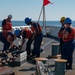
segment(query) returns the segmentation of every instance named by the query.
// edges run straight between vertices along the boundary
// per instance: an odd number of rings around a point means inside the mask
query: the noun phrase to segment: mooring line
[[[43,46],[41,47],[44,48],[49,44],[55,40],[51,40],[51,41],[47,43]]]

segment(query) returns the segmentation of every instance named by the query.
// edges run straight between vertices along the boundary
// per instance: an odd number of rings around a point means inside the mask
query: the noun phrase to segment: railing
[[[14,26],[13,25],[12,30],[21,29],[25,28],[26,27],[31,27],[29,26]],[[0,31],[2,31],[2,27],[0,27]]]
[[[49,36],[54,38],[58,38],[58,32],[60,29],[60,27],[55,26],[51,26],[48,28],[51,28],[47,31],[47,35],[49,35]]]

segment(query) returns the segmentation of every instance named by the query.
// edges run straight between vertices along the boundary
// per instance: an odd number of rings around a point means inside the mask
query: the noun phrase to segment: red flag
[[[50,3],[52,3],[48,0],[43,0],[43,6],[45,6]]]

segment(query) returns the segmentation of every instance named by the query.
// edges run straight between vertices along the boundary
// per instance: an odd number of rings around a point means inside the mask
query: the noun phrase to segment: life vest
[[[38,25],[37,26],[38,33],[39,35],[42,31],[42,28],[38,23],[34,23]],[[33,23],[31,26],[31,31],[32,29],[33,33],[36,33],[37,35],[36,30],[37,29],[33,27]]]
[[[7,19],[6,21],[6,25],[3,25],[3,35],[6,39],[7,36],[7,33],[12,31],[12,22],[9,22]]]
[[[58,33],[58,37],[61,38],[63,37],[63,31],[65,30],[65,26],[63,24],[62,26]]]
[[[61,38],[64,36],[62,35],[64,34],[58,33],[58,37]]]
[[[75,38],[75,27],[74,29],[74,40]]]
[[[28,38],[29,39],[32,35],[33,33],[31,29],[29,28],[24,28],[24,30],[26,33],[26,38]]]
[[[67,38],[63,37],[63,41],[66,42],[67,42],[74,39],[75,37],[75,29],[73,28],[71,28],[71,33],[69,33]]]

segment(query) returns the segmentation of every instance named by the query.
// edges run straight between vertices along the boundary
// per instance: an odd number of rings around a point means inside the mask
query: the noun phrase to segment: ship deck
[[[60,42],[56,40],[58,40],[57,37],[58,29],[59,31],[60,27],[56,27],[50,26],[52,27],[47,27],[47,32],[49,36],[50,34],[50,37],[44,37],[43,40],[43,44],[40,46],[44,48],[44,51],[42,52],[40,57],[49,57],[47,56],[52,54],[51,53],[52,48],[51,47],[52,43],[58,43]],[[31,63],[32,62],[28,62],[26,61],[22,66],[18,66],[12,67],[15,73],[15,75],[31,75],[35,73],[36,71],[36,67],[35,69],[36,65]],[[73,68],[74,69],[66,71],[65,75],[75,75],[75,58],[74,60],[75,56],[75,50],[73,53],[73,66],[72,64]],[[47,61],[47,62],[51,64],[54,64],[54,61],[50,59]],[[0,50],[2,48],[1,44],[0,46]]]
[[[35,66],[37,65],[27,62],[22,66],[17,67],[13,67],[14,72],[15,70],[15,75],[31,75],[35,73],[36,71]],[[60,43],[56,40],[48,37],[44,37],[43,40],[42,48],[43,47],[44,47],[44,51],[41,53],[41,57],[48,57],[48,55],[51,55],[51,44],[54,43]],[[74,50],[73,57],[73,69],[71,70],[66,71],[65,75],[75,75],[75,58],[74,60],[75,56],[75,52]],[[49,60],[48,64],[50,61],[51,65],[54,61],[51,61]]]

